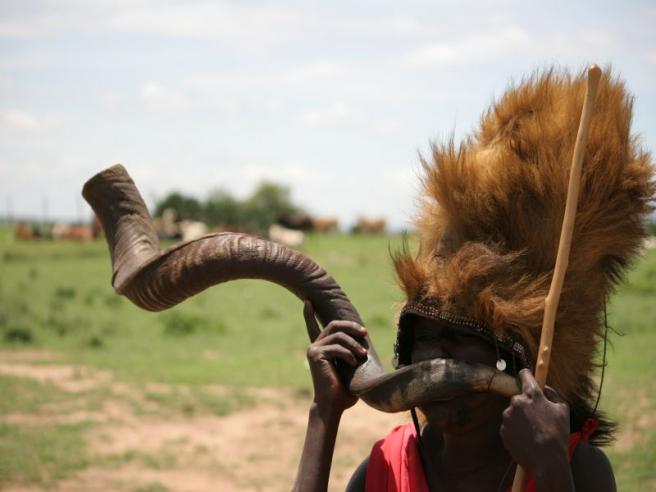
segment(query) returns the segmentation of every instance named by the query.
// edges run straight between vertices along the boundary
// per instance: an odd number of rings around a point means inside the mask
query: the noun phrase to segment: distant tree
[[[211,192],[203,205],[202,216],[204,221],[211,226],[222,225],[240,225],[242,221],[242,206],[239,201],[232,196],[225,190],[219,189]]]
[[[156,217],[160,217],[165,209],[171,208],[171,209],[175,210],[178,220],[202,220],[202,207],[198,200],[192,197],[184,195],[178,192],[173,192],[168,194],[165,198],[156,204],[155,215]]]
[[[195,198],[176,192],[170,193],[156,204],[155,216],[159,217],[165,209],[170,208],[176,211],[178,220],[201,220],[211,226],[222,225],[236,225],[250,231],[263,233],[268,230],[269,226],[281,218],[293,213],[303,212],[301,208],[294,205],[291,200],[291,194],[289,188],[272,182],[262,182],[256,189],[250,197],[242,201],[235,198],[226,190],[218,189],[210,193],[205,201],[200,202]]]
[[[262,182],[256,189],[251,197],[246,200],[243,205],[243,214],[244,226],[248,229],[263,231],[267,230],[269,226],[277,221],[281,217],[299,211],[299,208],[294,205],[291,201],[291,194],[289,188],[272,182]]]

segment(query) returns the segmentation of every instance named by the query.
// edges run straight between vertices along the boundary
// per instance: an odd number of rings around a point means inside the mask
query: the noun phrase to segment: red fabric
[[[415,429],[413,423],[395,427],[388,435],[374,444],[369,459],[367,470],[365,492],[430,492],[425,478],[419,453]]]
[[[367,469],[365,491],[370,492],[429,492],[420,457],[415,429],[412,423],[396,427],[385,437],[374,444],[370,455]],[[594,419],[588,419],[585,423],[582,430],[571,434],[569,439],[568,448],[569,460],[571,460],[579,442],[589,440],[592,434],[598,425],[598,421]],[[525,492],[536,492],[535,484],[529,474],[525,488]]]

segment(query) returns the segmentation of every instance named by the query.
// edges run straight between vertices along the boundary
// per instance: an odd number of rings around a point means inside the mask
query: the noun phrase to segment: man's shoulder
[[[367,470],[369,459],[368,455],[360,464],[356,469],[353,474],[346,488],[346,492],[365,492]]]
[[[616,492],[616,487],[614,475],[611,464],[603,450],[585,441],[581,441],[578,445],[572,458],[571,465],[572,472],[577,492],[583,491]]]

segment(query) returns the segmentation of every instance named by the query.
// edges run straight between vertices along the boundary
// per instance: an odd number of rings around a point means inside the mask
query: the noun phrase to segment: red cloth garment
[[[396,427],[385,437],[375,443],[370,454],[367,470],[365,486],[365,492],[430,492],[425,478],[418,447],[416,432],[413,424],[410,423]]]
[[[396,427],[386,436],[374,444],[369,459],[367,468],[365,492],[430,492],[424,473],[419,453],[416,432],[413,424],[410,423]],[[598,425],[598,421],[594,419],[588,419],[585,423],[582,430],[571,434],[569,439],[568,448],[569,460],[571,460],[579,442],[589,440],[592,434]],[[525,492],[536,492],[536,485],[529,474],[525,488]]]

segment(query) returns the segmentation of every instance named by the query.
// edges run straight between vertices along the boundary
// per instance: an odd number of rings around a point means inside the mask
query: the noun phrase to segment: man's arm
[[[314,401],[310,409],[303,451],[293,492],[316,491],[327,490],[333,454],[340,419],[343,411],[323,410]]]
[[[353,322],[345,321],[334,321],[328,324],[323,332],[319,328],[311,304],[307,300],[304,310],[304,315],[309,334],[319,334],[306,352],[312,376],[314,389],[314,398],[310,409],[304,446],[293,490],[295,492],[318,492],[327,490],[334,448],[340,420],[343,412],[357,402],[357,397],[351,395],[341,382],[333,362],[337,359],[353,367],[357,366],[366,355],[366,349],[357,342],[355,337],[363,337],[367,333],[365,328]]]

